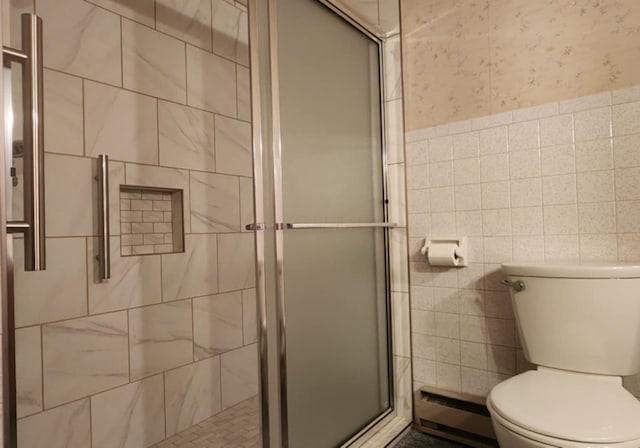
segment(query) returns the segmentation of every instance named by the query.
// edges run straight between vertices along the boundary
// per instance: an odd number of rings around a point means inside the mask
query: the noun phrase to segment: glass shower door
[[[286,361],[283,366],[286,376],[286,431],[290,447],[324,448],[343,444],[390,407],[390,381],[388,348],[385,203],[380,102],[379,47],[376,41],[320,2],[311,0],[279,0],[277,4],[278,78],[280,121],[280,153],[275,156],[281,167],[281,203],[276,193],[276,216],[283,276],[280,283],[281,305],[285,320]]]

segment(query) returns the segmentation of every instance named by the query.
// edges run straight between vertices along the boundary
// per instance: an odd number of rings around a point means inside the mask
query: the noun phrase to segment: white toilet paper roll
[[[456,257],[455,252],[457,248],[457,244],[431,244],[428,249],[427,256],[429,263],[433,266],[458,266],[460,259]]]

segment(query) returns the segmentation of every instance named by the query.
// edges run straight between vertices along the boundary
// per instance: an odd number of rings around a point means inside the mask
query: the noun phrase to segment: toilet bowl
[[[516,322],[526,359],[538,366],[536,370],[526,372],[503,381],[492,389],[487,399],[487,404],[500,448],[558,447],[563,448],[640,448],[640,402],[622,386],[622,376],[640,372],[640,265],[561,266],[512,264],[502,265],[508,277]]]

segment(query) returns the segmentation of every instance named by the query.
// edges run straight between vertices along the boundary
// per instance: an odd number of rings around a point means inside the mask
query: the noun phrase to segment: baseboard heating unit
[[[447,391],[427,386],[423,386],[414,396],[414,420],[416,428],[423,432],[447,439],[473,447],[480,448],[498,447],[488,411],[483,398],[472,395]]]

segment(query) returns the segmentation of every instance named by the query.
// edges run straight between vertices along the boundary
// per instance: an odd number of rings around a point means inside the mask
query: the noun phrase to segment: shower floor
[[[153,446],[152,448],[256,448],[261,446],[258,397],[255,396],[205,420]]]

